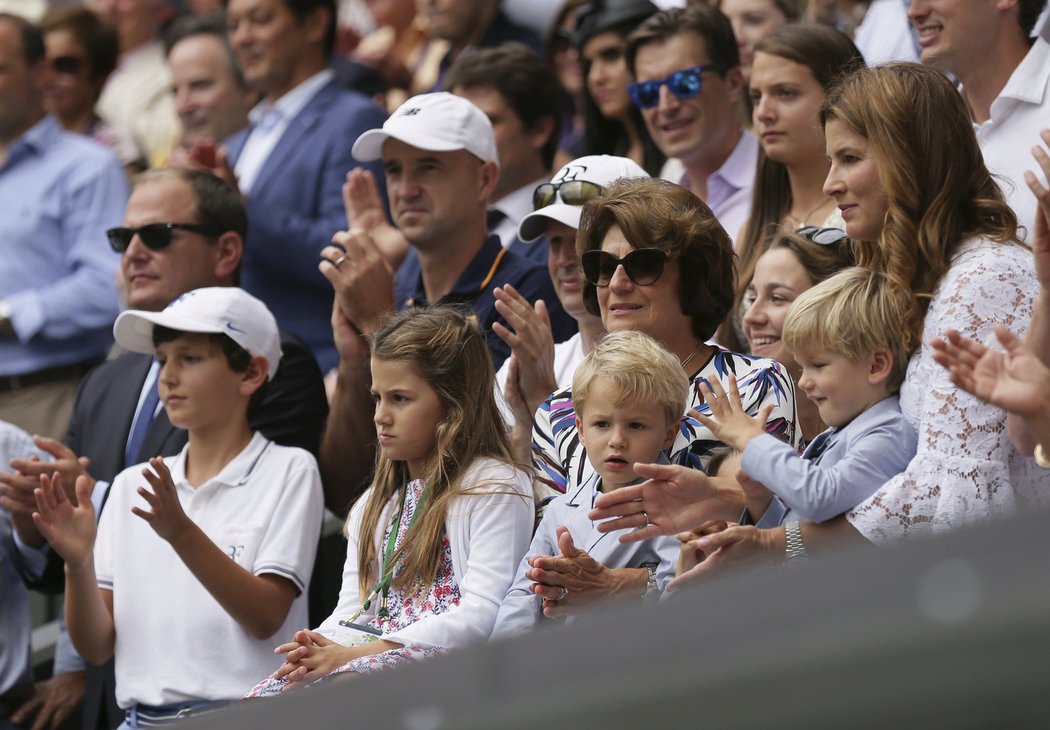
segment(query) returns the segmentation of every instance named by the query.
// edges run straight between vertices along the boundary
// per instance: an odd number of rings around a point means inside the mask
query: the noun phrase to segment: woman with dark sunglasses
[[[753,103],[753,128],[761,143],[749,218],[737,238],[738,268],[738,288],[733,316],[719,332],[718,341],[732,349],[745,347],[741,319],[745,308],[742,303],[757,260],[768,244],[777,234],[804,226],[843,227],[843,222],[832,198],[824,194],[822,187],[829,167],[824,148],[824,136],[818,117],[827,89],[844,74],[864,65],[863,57],[847,36],[831,28],[813,25],[788,25],[756,44],[748,92]]]
[[[661,179],[618,180],[585,206],[576,240],[585,279],[583,297],[587,310],[600,316],[607,330],[638,330],[652,337],[676,356],[691,381],[689,408],[708,414],[699,383],[717,381],[727,388],[734,377],[746,410],[753,415],[768,414],[767,430],[796,446],[798,442],[793,381],[778,362],[730,352],[707,342],[731,306],[734,280],[733,256],[731,240],[706,205],[687,189]],[[533,455],[539,478],[554,492],[566,492],[594,474],[578,437],[570,386],[554,393],[537,410],[533,435]],[[588,590],[577,578],[581,557],[570,550],[561,557],[545,559],[537,581],[546,596],[559,601],[558,611],[569,611],[604,593],[642,596],[646,591],[646,570],[622,569],[601,572],[602,589]],[[671,463],[704,470],[714,451],[725,445],[689,414],[683,414],[678,434],[667,454]],[[727,514],[739,515],[742,496],[735,483],[722,485],[719,497]]]
[[[756,356],[779,361],[796,383],[801,375],[801,368],[782,343],[783,325],[792,304],[799,295],[841,270],[854,264],[852,246],[845,232],[839,229],[810,227],[795,233],[783,233],[774,238],[755,265],[753,277],[745,289],[743,325],[749,352]],[[804,440],[810,440],[826,428],[813,401],[808,398],[798,398],[798,423]]]
[[[46,110],[56,116],[63,127],[68,131],[89,136],[112,150],[128,170],[129,176],[146,168],[142,156],[129,134],[102,121],[94,110],[105,82],[116,66],[118,55],[118,44],[115,31],[103,23],[94,13],[82,6],[66,6],[50,11],[41,22],[45,43],[47,65],[43,97]]]

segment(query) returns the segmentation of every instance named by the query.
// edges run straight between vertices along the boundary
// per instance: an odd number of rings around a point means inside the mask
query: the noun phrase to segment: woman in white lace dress
[[[825,187],[842,212],[861,265],[882,269],[910,286],[925,309],[923,344],[910,361],[900,395],[901,409],[919,434],[918,452],[905,470],[844,516],[821,524],[806,523],[793,527],[791,557],[807,550],[819,551],[825,541],[862,537],[871,542],[883,543],[943,532],[1014,512],[1050,498],[1050,473],[1019,452],[1008,439],[1005,413],[952,385],[949,372],[934,362],[930,341],[949,328],[986,345],[994,343],[996,323],[1024,333],[1029,324],[1039,286],[1032,265],[1032,253],[1016,240],[1017,219],[984,165],[966,106],[954,86],[940,73],[916,64],[893,64],[857,71],[829,94],[822,112],[832,166]],[[675,474],[650,483],[639,501],[621,504],[599,500],[594,517],[618,517],[602,529],[650,526],[635,533],[639,538],[676,530],[695,518],[704,496],[704,483],[692,475]],[[783,557],[788,548],[785,527],[766,530],[737,526],[700,541],[710,557],[703,572],[712,572],[719,564],[761,555]]]

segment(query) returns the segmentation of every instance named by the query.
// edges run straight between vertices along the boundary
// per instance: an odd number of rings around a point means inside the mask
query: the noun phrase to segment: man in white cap
[[[360,445],[374,443],[374,433],[368,403],[367,352],[358,338],[372,333],[381,314],[396,307],[456,304],[469,306],[486,334],[496,368],[509,356],[510,348],[492,328],[502,318],[496,309],[493,289],[509,284],[530,302],[546,301],[556,342],[566,339],[576,330],[574,320],[564,313],[544,267],[503,248],[498,237],[488,235],[486,216],[490,196],[498,183],[499,167],[493,128],[483,112],[466,99],[444,92],[414,96],[391,115],[382,128],[362,133],[352,148],[356,159],[366,162],[382,158],[394,224],[411,247],[395,279],[375,244],[372,232],[355,229],[336,235],[337,244],[322,251],[321,270],[337,290],[332,324],[340,359],[338,380],[321,452],[322,474],[340,474],[340,481],[351,493],[367,479],[372,463],[370,449]]]
[[[496,380],[513,412],[513,421],[529,425],[536,408],[554,391],[570,385],[577,365],[606,332],[601,319],[587,310],[583,300],[583,284],[578,268],[575,240],[583,205],[619,178],[649,177],[645,170],[628,158],[604,155],[580,157],[567,164],[556,173],[551,182],[536,186],[533,196],[534,211],[523,218],[518,226],[518,237],[525,242],[536,242],[545,235],[548,242],[547,269],[562,307],[578,324],[578,333],[555,345],[543,303],[531,304],[511,288],[496,289],[496,307],[513,329],[495,323],[494,329],[511,348],[512,354],[497,373]],[[525,428],[515,443],[523,457],[527,456],[530,433]]]

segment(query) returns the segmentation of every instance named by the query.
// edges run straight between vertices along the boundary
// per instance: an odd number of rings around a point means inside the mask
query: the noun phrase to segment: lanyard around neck
[[[387,602],[389,586],[392,581],[393,571],[398,561],[394,559],[396,539],[404,512],[408,486],[401,493],[398,510],[392,519],[383,557],[381,577],[358,611],[349,618],[339,622],[343,626],[354,624],[364,612],[369,610],[376,597],[381,595],[381,605],[376,617],[382,622],[388,621]],[[426,496],[426,490],[425,485],[416,505],[406,531],[406,538],[423,509]],[[395,556],[399,559],[404,553],[404,548]]]

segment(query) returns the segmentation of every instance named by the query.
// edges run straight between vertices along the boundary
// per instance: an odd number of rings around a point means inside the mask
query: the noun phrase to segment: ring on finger
[[[652,524],[650,519],[646,511],[642,511],[641,514],[645,521],[645,525],[644,523],[643,527],[647,527],[651,525]]]
[[[565,599],[568,594],[568,590],[565,586],[561,586],[561,593],[558,597],[553,600],[560,601]]]
[[[331,262],[334,267],[338,269],[341,265],[343,263],[347,260],[347,255],[342,255],[338,257],[338,258]]]

